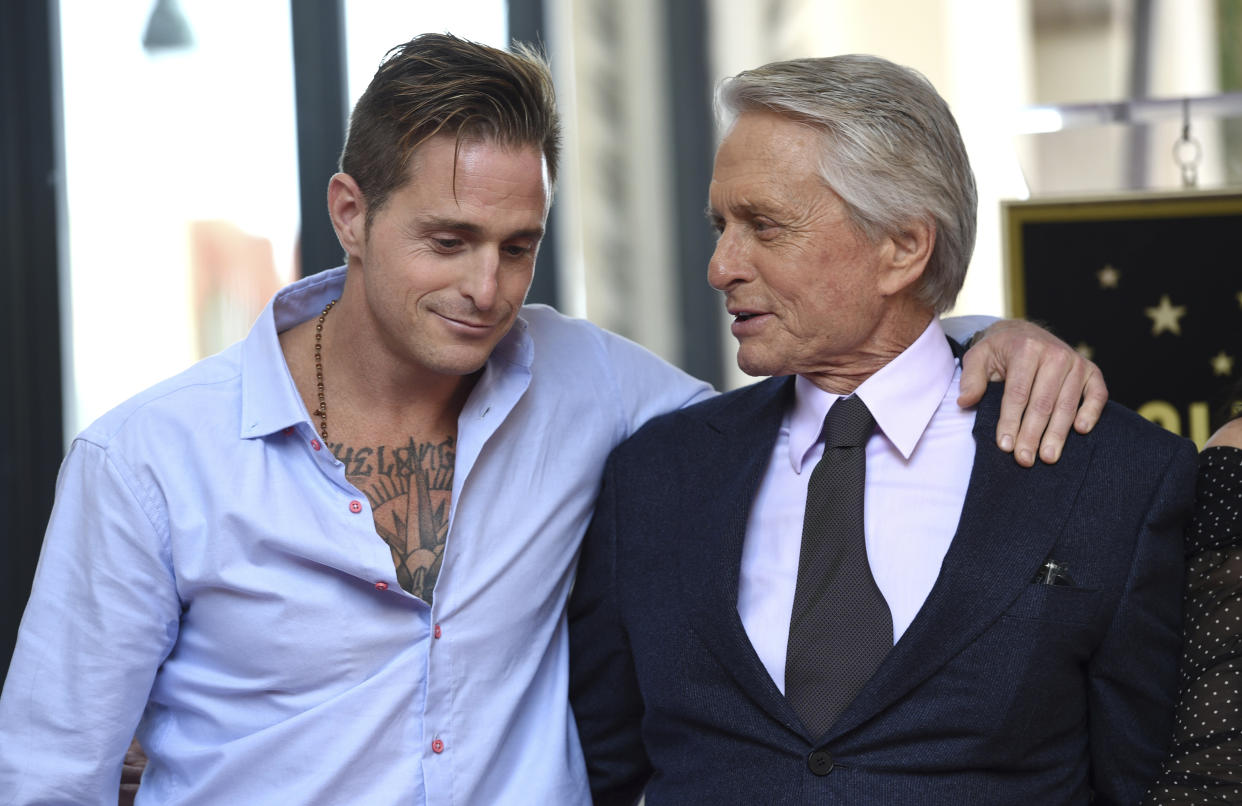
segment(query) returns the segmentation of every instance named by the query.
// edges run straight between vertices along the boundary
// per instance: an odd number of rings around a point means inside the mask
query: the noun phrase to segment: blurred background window
[[[565,164],[534,297],[627,335],[702,377],[728,388],[742,383],[718,301],[704,279],[713,239],[701,217],[716,137],[709,101],[721,77],[777,58],[871,51],[923,71],[950,101],[967,141],[980,186],[980,237],[958,311],[999,314],[1004,311],[999,201],[1038,195],[1178,188],[1181,173],[1169,154],[1184,125],[1179,116],[1073,125],[1066,106],[1155,98],[1208,97],[1241,89],[1242,0],[772,0],[762,3],[721,0],[564,0],[409,2],[390,0],[119,0],[107,3],[61,0],[59,7],[64,161],[63,334],[66,439],[123,398],[242,337],[272,292],[298,275],[328,268],[341,260],[322,202],[348,113],[388,49],[422,31],[445,31],[503,47],[512,33],[541,42],[552,62],[565,121]],[[335,109],[327,82],[303,95],[330,108],[299,134],[291,11],[313,17],[320,8],[325,35],[339,37],[341,54],[308,52],[304,65],[343,73]],[[1242,179],[1238,115],[1192,103],[1190,122],[1202,148],[1199,187],[1219,187]],[[298,144],[328,128],[332,144],[299,177]]]
[[[65,181],[64,281],[65,440],[123,399],[244,337],[270,296],[301,273],[298,150],[290,3],[282,0],[61,0],[59,11]],[[501,0],[457,0],[451,3],[350,0],[342,5],[349,109],[364,89],[387,49],[421,31],[448,31],[503,47],[507,40],[506,3]],[[323,165],[319,225],[326,221],[326,186],[336,162]]]
[[[272,293],[294,277],[299,223],[297,161],[289,7],[274,0],[118,1],[63,0],[59,6],[64,158],[64,329],[66,433],[70,436],[123,399],[242,337]]]

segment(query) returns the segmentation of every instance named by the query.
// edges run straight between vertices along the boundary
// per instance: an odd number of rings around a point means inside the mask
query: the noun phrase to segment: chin
[[[481,371],[486,366],[486,358],[480,361],[470,361],[450,362],[439,368],[439,374],[463,377],[473,375]]]
[[[436,354],[424,355],[418,363],[437,374],[447,376],[465,376],[473,374],[479,371],[486,365],[490,352],[453,350],[440,352]]]
[[[737,356],[737,363],[740,370],[746,374],[757,377],[761,377],[788,374],[786,370],[775,361],[761,356],[748,355],[746,351],[739,349]]]

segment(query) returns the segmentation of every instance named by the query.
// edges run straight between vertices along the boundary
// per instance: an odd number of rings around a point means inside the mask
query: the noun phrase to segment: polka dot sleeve
[[[1189,806],[1201,804],[1242,804],[1242,538],[1242,521],[1238,518],[1242,503],[1242,450],[1230,447],[1212,447],[1201,453],[1194,514],[1186,534],[1187,580],[1184,607],[1184,637],[1181,682],[1172,750],[1163,770],[1144,802],[1145,806]]]

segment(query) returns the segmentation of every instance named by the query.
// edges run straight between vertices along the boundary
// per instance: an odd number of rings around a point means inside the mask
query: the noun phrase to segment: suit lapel
[[[830,736],[842,735],[898,701],[970,644],[999,617],[1029,585],[1059,536],[1085,474],[1090,454],[1089,440],[1070,439],[1057,465],[1038,464],[1032,469],[1023,468],[994,444],[1001,392],[999,384],[993,384],[977,412],[973,433],[976,443],[975,459],[959,525],[934,586],[919,613],[879,669],[830,731]]]
[[[768,379],[747,389],[706,421],[701,454],[686,458],[696,477],[695,486],[712,491],[713,505],[700,512],[688,513],[700,523],[693,528],[692,538],[679,546],[680,568],[691,625],[723,667],[758,705],[792,728],[799,722],[766,670],[750,642],[737,611],[737,603],[741,558],[749,513],[769,460],[784,415],[793,397],[793,377]]]

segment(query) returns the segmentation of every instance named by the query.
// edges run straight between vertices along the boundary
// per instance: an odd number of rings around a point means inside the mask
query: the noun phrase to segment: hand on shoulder
[[[998,320],[977,336],[976,344],[963,357],[959,405],[971,406],[981,399],[989,381],[1005,380],[1005,384],[996,436],[1001,451],[1013,452],[1017,462],[1024,467],[1034,466],[1037,457],[1050,464],[1058,461],[1071,428],[1082,434],[1089,432],[1097,422],[1108,399],[1108,392],[1099,369],[1067,344],[1036,325],[1019,320]]]

